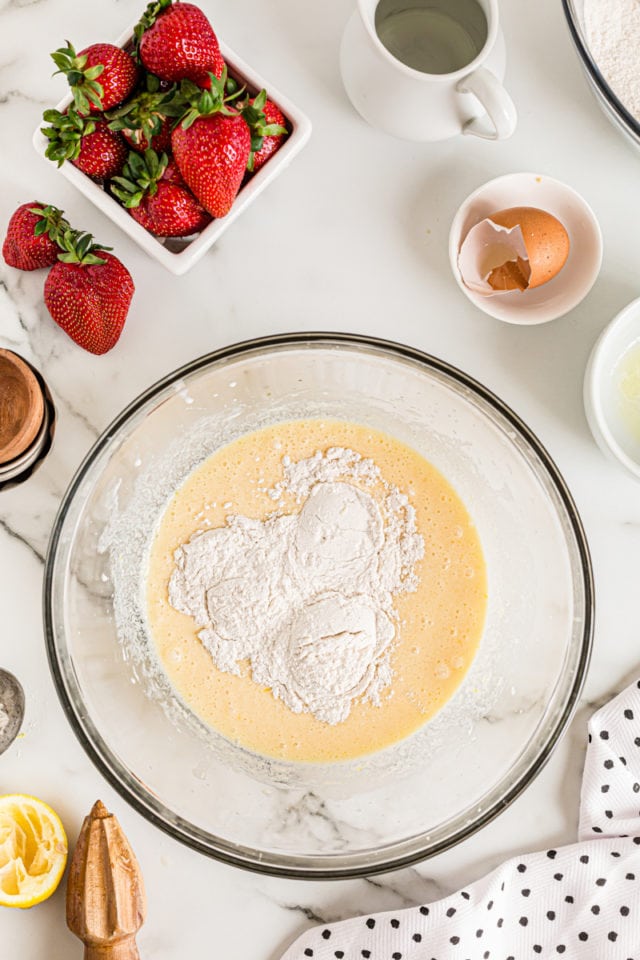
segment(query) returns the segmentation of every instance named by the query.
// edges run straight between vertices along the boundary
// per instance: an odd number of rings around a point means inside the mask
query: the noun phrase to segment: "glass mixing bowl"
[[[435,854],[463,840],[505,808],[541,770],[572,714],[588,666],[593,624],[593,589],[588,549],[577,512],[560,474],[535,436],[498,398],[461,372],[416,350],[387,342],[341,334],[299,334],[262,339],[217,351],[171,374],[134,401],[103,434],[75,475],[56,519],[46,564],[44,610],[49,659],[61,701],[78,738],[102,773],[139,812],[174,837],[219,860],[262,872],[300,878],[338,878],[386,871]],[[176,695],[158,664],[147,629],[142,586],[150,540],[168,498],[196,465],[224,443],[261,426],[304,416],[353,420],[391,434],[419,451],[451,481],[475,520],[487,562],[489,593],[486,625],[477,657],[459,690],[434,719],[403,742],[355,761],[327,764],[287,763],[251,754],[204,725]]]
[[[583,69],[598,103],[615,128],[621,132],[636,148],[640,147],[640,123],[626,108],[613,91],[601,73],[597,64],[591,55],[584,27],[584,0],[562,0],[562,4],[569,28],[570,34],[579,56]]]

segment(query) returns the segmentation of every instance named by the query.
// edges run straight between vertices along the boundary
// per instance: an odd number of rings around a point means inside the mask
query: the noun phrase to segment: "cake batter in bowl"
[[[588,664],[592,631],[592,581],[587,545],[573,501],[549,456],[523,422],[486,389],[441,361],[400,345],[340,334],[303,334],[262,339],[220,350],[177,371],[141,396],[106,431],[80,468],[64,500],[52,536],[45,575],[45,620],[50,661],[60,698],[81,741],[106,778],[150,821],[198,850],[241,867],[292,877],[323,878],[356,876],[389,870],[438,853],[465,838],[501,811],[541,769],[572,715]],[[245,700],[243,733],[227,729],[190,696],[172,668],[185,652],[181,642],[159,654],[158,639],[164,632],[149,613],[150,559],[172,502],[215,459],[245,448],[252,434],[282,443],[301,420],[324,426],[295,457],[346,445],[376,461],[376,448],[357,450],[381,435],[427,464],[469,520],[458,524],[482,549],[467,590],[483,593],[460,676],[421,724],[390,728],[387,738],[353,747],[352,737],[343,738],[343,749],[300,752],[267,745],[262,737],[267,721],[261,698]],[[256,523],[267,515],[250,517],[251,497],[234,506],[233,490],[219,517],[205,491],[194,514],[165,550],[166,567],[155,595],[164,603],[162,583],[171,575],[173,551],[236,515]],[[390,693],[399,674],[403,621],[401,606],[409,594],[396,596],[398,647],[389,652]],[[410,495],[410,475],[379,454],[380,468],[403,494]],[[421,494],[417,526],[429,554],[428,518],[437,510],[432,494]],[[306,667],[294,675],[306,710],[292,718],[321,723],[305,690]],[[213,584],[211,623],[223,614],[232,636],[236,618]],[[426,622],[442,559],[423,580]],[[232,709],[234,682],[258,687],[250,677],[221,671]],[[281,481],[279,455],[265,475],[254,478],[266,488]],[[342,620],[366,649],[369,633],[360,633],[341,607]],[[386,710],[354,696],[350,712]],[[434,661],[432,670],[452,673],[452,652]],[[294,618],[296,643],[309,632],[307,619]],[[267,689],[256,691],[282,710],[290,710]],[[194,636],[202,626],[176,609]],[[463,576],[451,582],[465,598]],[[201,648],[205,670],[211,665],[211,654]],[[325,731],[347,729],[341,720]],[[333,604],[331,589],[319,601]],[[427,649],[432,642],[416,628]]]

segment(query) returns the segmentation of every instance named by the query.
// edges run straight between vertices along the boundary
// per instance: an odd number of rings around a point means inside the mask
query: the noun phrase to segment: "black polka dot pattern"
[[[521,855],[484,878],[436,903],[334,923],[328,923],[304,933],[289,949],[281,960],[481,960],[526,960],[531,957],[596,958],[603,960],[614,955],[625,960],[640,960],[640,691],[640,681],[591,718],[584,774],[578,844],[548,848],[537,854]]]

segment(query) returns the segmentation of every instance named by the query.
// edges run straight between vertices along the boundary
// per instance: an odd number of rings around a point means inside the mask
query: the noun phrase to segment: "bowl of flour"
[[[483,386],[444,362],[405,346],[356,336],[322,333],[275,336],[222,349],[177,370],[136,399],[99,438],[69,487],[52,531],[44,584],[47,648],[54,681],[70,723],[91,759],[127,801],[159,828],[206,855],[258,872],[306,879],[360,876],[404,866],[452,847],[500,813],[539,773],[571,719],[589,660],[593,623],[591,566],[582,526],[569,492],[547,452],[518,416]]]
[[[640,49],[640,4],[635,0],[561,0],[572,39],[579,55],[580,61],[596,99],[613,125],[635,146],[640,146],[640,61],[637,54]]]

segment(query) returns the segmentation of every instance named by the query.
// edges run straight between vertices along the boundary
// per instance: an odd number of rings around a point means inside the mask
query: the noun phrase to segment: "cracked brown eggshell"
[[[561,222],[553,215],[543,210],[533,207],[513,207],[493,213],[487,218],[494,223],[507,229],[512,229],[519,226],[528,256],[530,272],[525,289],[534,289],[553,279],[558,274],[565,264],[569,255],[570,247],[569,235]],[[494,289],[522,289],[514,280],[513,286],[496,287],[493,283]]]

